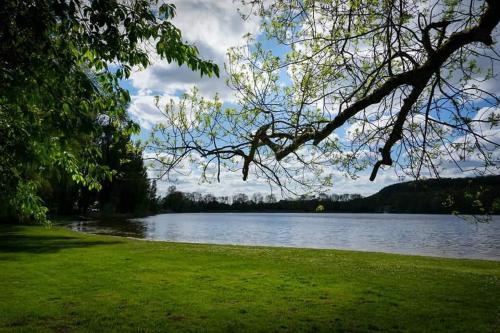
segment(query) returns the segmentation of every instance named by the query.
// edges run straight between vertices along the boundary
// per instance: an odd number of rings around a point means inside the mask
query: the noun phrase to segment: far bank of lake
[[[444,257],[500,260],[500,216],[493,216],[489,223],[476,223],[451,215],[389,214],[342,214],[328,213],[324,214],[304,213],[188,213],[184,214],[163,214],[130,220],[76,221],[68,225],[72,230],[100,234],[106,234],[152,240],[193,243],[250,245],[355,250]]]

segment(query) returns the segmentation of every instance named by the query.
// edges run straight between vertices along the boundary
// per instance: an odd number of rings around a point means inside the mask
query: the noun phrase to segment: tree
[[[233,205],[236,204],[242,205],[247,203],[248,201],[248,195],[247,195],[243,193],[238,193],[233,196],[233,200],[232,201]]]
[[[186,202],[184,193],[180,191],[178,191],[174,189],[174,191],[170,192],[163,198],[162,203],[163,208],[168,210],[172,210],[176,212],[180,212],[183,211]]]
[[[186,95],[179,105],[166,107],[166,123],[156,128],[157,135],[167,139],[151,141],[150,149],[166,157],[161,160],[168,172],[185,157],[196,154],[205,161],[206,169],[218,178],[222,167],[241,171],[245,181],[251,173],[285,188],[294,182],[299,185],[332,184],[331,168],[336,167],[354,178],[360,171],[372,166],[370,180],[374,180],[382,166],[395,166],[399,172],[415,177],[433,177],[452,167],[486,173],[497,167],[499,142],[494,138],[500,118],[497,107],[500,99],[487,83],[495,82],[494,68],[500,57],[494,48],[496,28],[500,20],[500,1],[411,1],[359,0],[307,1],[288,0],[272,2],[255,0],[246,2],[250,7],[249,15],[261,15],[262,28],[273,47],[266,50],[261,43],[250,38],[247,45],[229,51],[228,83],[234,90],[239,104],[233,108],[223,108],[220,100],[207,101],[194,92]]]
[[[325,207],[321,204],[320,204],[315,208],[315,212],[318,213],[323,213],[325,211]]]
[[[108,125],[103,136],[100,140],[99,144],[101,152],[101,157],[98,163],[107,166],[116,171],[116,174],[112,180],[105,180],[100,183],[102,187],[99,191],[95,191],[95,199],[98,203],[101,213],[107,214],[120,213],[143,213],[148,212],[154,208],[154,191],[148,178],[147,171],[142,156],[142,150],[139,145],[132,142],[130,135],[126,135],[119,131],[116,131],[112,126]]]
[[[270,194],[266,195],[264,202],[267,203],[275,203],[277,202],[276,198],[274,194]]]
[[[100,181],[101,190],[90,190],[81,184],[78,184],[66,175],[44,175],[44,181],[40,186],[39,194],[51,214],[64,215],[70,215],[76,212],[86,214],[90,206],[99,209],[100,214],[107,215],[118,213],[141,214],[154,211],[157,205],[156,192],[156,184],[148,179],[147,171],[142,158],[142,150],[137,143],[133,143],[129,135],[118,130],[110,124],[103,125],[103,135],[95,140],[92,144],[98,147],[101,154],[95,162],[100,165],[105,165],[115,172],[113,178]]]
[[[217,200],[217,199],[213,194],[209,193],[208,193],[204,195],[203,199],[203,203],[207,204],[216,202]]]
[[[45,221],[47,210],[38,194],[47,174],[68,175],[73,181],[93,190],[101,190],[101,182],[112,178],[115,172],[107,166],[97,163],[102,153],[93,142],[103,134],[103,122],[126,134],[137,132],[139,127],[129,120],[126,114],[126,107],[130,99],[128,92],[119,86],[119,80],[128,78],[133,67],[144,68],[150,63],[150,55],[144,45],[154,46],[156,53],[169,62],[184,64],[203,75],[218,75],[218,66],[199,58],[197,48],[184,42],[180,32],[170,21],[175,12],[175,6],[147,0],[118,1],[114,0],[43,0],[37,1],[5,0],[0,9],[0,135],[2,139],[0,145],[0,217],[27,220]]]
[[[264,198],[262,194],[260,193],[254,193],[252,196],[252,201],[256,204],[261,204],[264,200]]]

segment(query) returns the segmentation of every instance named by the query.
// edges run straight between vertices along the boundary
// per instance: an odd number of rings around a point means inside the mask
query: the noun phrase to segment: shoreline
[[[429,254],[392,252],[359,249],[341,248],[304,247],[280,245],[245,244],[233,243],[206,243],[182,241],[178,241],[155,239],[142,238],[136,237],[86,231],[82,231],[74,230],[63,225],[54,225],[56,227],[78,233],[95,236],[110,237],[115,237],[121,239],[127,239],[136,241],[147,242],[187,245],[215,246],[226,247],[239,247],[265,249],[286,249],[328,251],[339,251],[356,253],[377,254],[403,256],[442,259],[484,261],[500,263],[500,257],[495,257],[481,258],[446,256],[442,256]]]
[[[51,216],[50,219],[54,221],[66,221],[70,220],[75,221],[87,221],[110,220],[129,220],[138,219],[162,215],[202,214],[313,214],[318,216],[332,214],[378,215],[408,215],[412,216],[425,215],[450,216],[455,216],[459,218],[464,217],[500,217],[500,214],[479,215],[469,214],[434,213],[389,212],[354,212],[340,211],[336,212],[330,211],[321,212],[307,211],[281,211],[277,210],[267,211],[261,210],[263,211],[203,211],[181,212],[172,212],[174,211],[152,213],[148,214],[137,214],[139,215],[129,214],[101,215],[78,215],[56,216]]]

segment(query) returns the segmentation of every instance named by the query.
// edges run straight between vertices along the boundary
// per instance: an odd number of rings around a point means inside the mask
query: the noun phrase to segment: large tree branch
[[[491,35],[492,31],[498,24],[500,20],[500,1],[496,0],[488,0],[486,8],[477,25],[474,27],[451,34],[447,41],[434,50],[423,64],[409,71],[398,74],[390,78],[374,91],[351,105],[342,111],[322,129],[318,131],[311,127],[296,136],[294,140],[289,144],[277,150],[275,144],[271,147],[275,154],[277,160],[281,160],[307,142],[313,140],[313,144],[317,145],[326,138],[335,130],[342,126],[355,115],[369,106],[379,103],[383,98],[387,96],[400,86],[409,85],[414,87],[413,92],[420,94],[432,75],[437,72],[452,54],[461,48],[472,43],[479,42],[489,46],[493,43]],[[410,105],[406,101],[400,112],[403,125],[408,112],[406,109],[410,109],[418,97],[409,100],[414,102]],[[383,157],[379,166],[383,164],[389,163],[389,159]],[[386,146],[391,147],[400,139],[399,139]],[[262,140],[269,145],[271,140]],[[371,181],[375,178],[372,172]],[[248,172],[248,167],[244,171]]]
[[[419,85],[420,86],[415,86],[409,95],[404,101],[400,111],[395,122],[391,133],[383,148],[379,150],[383,158],[376,162],[370,176],[370,180],[373,181],[374,180],[381,165],[392,165],[391,150],[394,144],[400,140],[402,136],[403,126],[410,111],[425,87],[426,82]]]

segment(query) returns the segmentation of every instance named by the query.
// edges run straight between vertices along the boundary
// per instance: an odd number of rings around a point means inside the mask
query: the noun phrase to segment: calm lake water
[[[102,234],[107,234],[153,240],[198,243],[255,245],[357,250],[463,258],[472,258],[500,260],[500,216],[494,216],[490,223],[474,223],[454,216],[440,215],[370,214],[318,214],[296,213],[213,213],[199,214],[165,214],[126,221],[82,221],[70,223],[69,227],[74,230]]]

